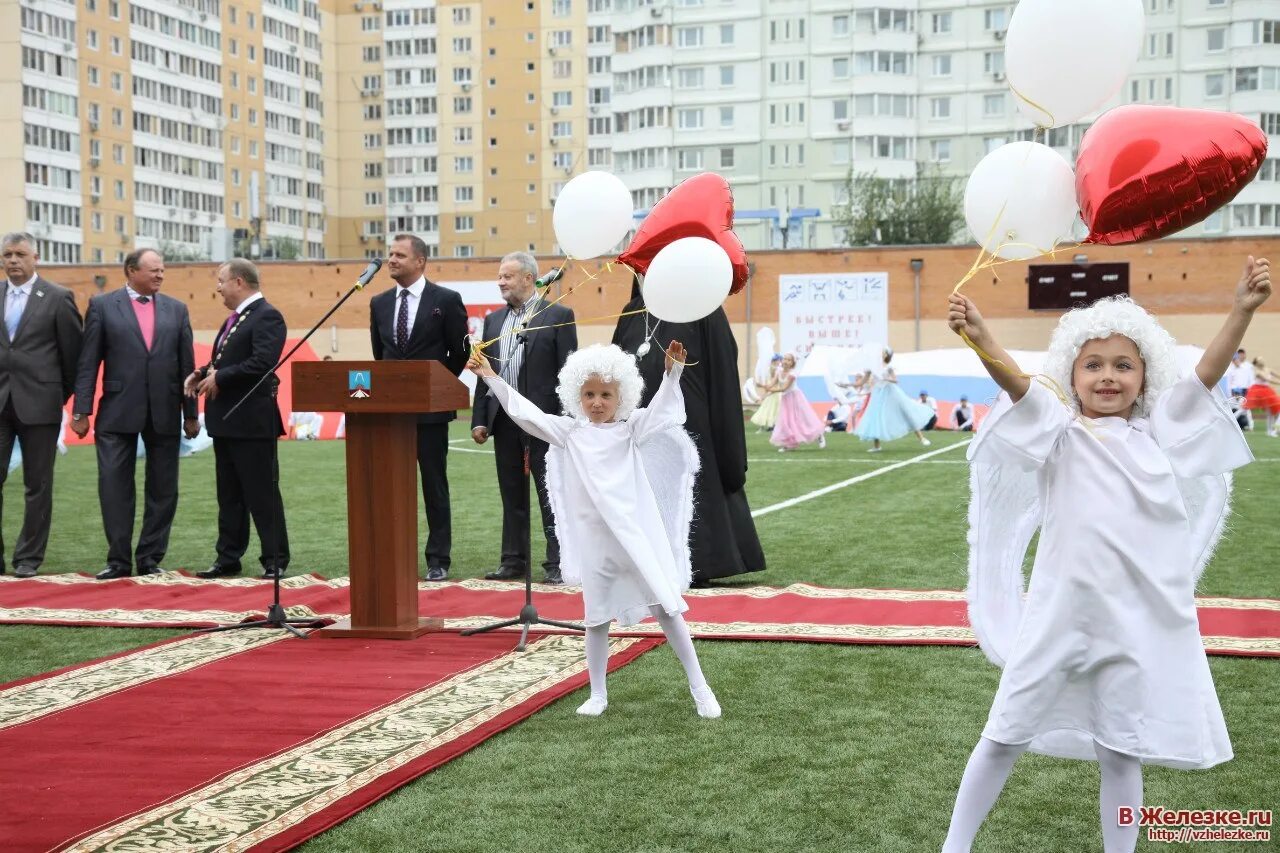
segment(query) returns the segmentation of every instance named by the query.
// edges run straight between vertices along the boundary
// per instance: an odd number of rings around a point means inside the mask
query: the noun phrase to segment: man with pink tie
[[[160,574],[178,499],[179,425],[189,439],[200,432],[195,399],[183,396],[183,381],[194,369],[193,337],[186,304],[159,293],[165,273],[163,257],[153,249],[138,249],[128,255],[124,263],[126,287],[91,299],[86,317],[84,341],[76,378],[72,428],[82,438],[88,433],[99,366],[103,369],[102,394],[94,427],[98,462],[101,511],[108,545],[107,567],[96,576],[103,580],[130,576],[135,565],[138,575]],[[135,466],[139,435],[147,451],[143,523],[136,549],[132,547],[135,507]]]

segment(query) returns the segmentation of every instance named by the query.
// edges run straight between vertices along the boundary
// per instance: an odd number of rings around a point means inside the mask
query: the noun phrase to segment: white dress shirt
[[[401,301],[406,299],[408,304],[407,333],[411,337],[417,313],[425,287],[425,277],[420,277],[416,282],[407,288],[397,285],[396,294],[396,302],[393,308],[392,317],[392,327],[393,341],[395,338]],[[406,292],[410,295],[406,297],[401,293]],[[395,341],[399,345],[404,342]]]

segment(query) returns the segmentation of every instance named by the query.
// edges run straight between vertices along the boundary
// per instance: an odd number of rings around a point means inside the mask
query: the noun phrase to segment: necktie
[[[14,339],[25,305],[25,294],[24,290],[13,288],[10,292],[9,304],[5,314],[5,322],[10,339]]]
[[[402,288],[400,294],[401,297],[397,315],[395,336],[397,346],[402,349],[407,345],[409,335],[408,326],[408,299],[410,292],[408,288]]]
[[[234,323],[238,315],[238,312],[233,311],[228,317],[223,326],[219,336],[218,345],[219,351],[225,344],[226,340],[226,336]]]
[[[146,305],[151,301],[150,297],[146,296],[140,296],[137,301],[141,304]]]

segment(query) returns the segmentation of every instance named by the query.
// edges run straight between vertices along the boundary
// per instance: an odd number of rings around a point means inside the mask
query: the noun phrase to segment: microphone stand
[[[289,618],[280,601],[280,587],[283,571],[279,566],[279,538],[282,525],[282,499],[279,488],[278,436],[272,439],[272,494],[274,521],[274,539],[271,562],[273,586],[273,599],[264,619],[204,629],[200,632],[209,633],[250,628],[275,628],[287,630],[299,638],[306,639],[307,635],[298,630],[297,626],[312,628],[324,627],[325,619]],[[269,371],[263,374],[246,395],[228,410],[226,418],[231,418],[244,402],[250,398],[270,376],[273,380],[270,390],[273,408],[277,416],[279,412],[277,397],[279,384],[277,372],[354,293],[364,288],[368,280],[363,275],[311,328]],[[382,267],[379,259],[375,272]]]
[[[517,625],[521,625],[521,636],[515,650],[520,651],[525,650],[529,633],[532,626],[537,624],[548,625],[574,631],[585,631],[584,625],[545,619],[541,618],[532,600],[532,552],[526,562],[524,582],[525,592],[525,602],[516,617],[460,632],[461,637],[485,633]],[[527,321],[515,335],[519,346],[523,349],[527,339]],[[528,436],[524,435],[522,441],[527,459],[529,453]],[[534,513],[530,510],[530,524]],[[517,428],[513,421],[512,428]]]

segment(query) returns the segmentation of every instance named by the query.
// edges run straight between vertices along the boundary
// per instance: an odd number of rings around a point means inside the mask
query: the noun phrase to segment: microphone
[[[541,289],[557,281],[563,277],[564,271],[563,267],[553,269],[535,281],[535,287]]]
[[[375,257],[368,265],[358,278],[355,285],[357,290],[362,290],[383,266],[384,260],[379,257]]]

